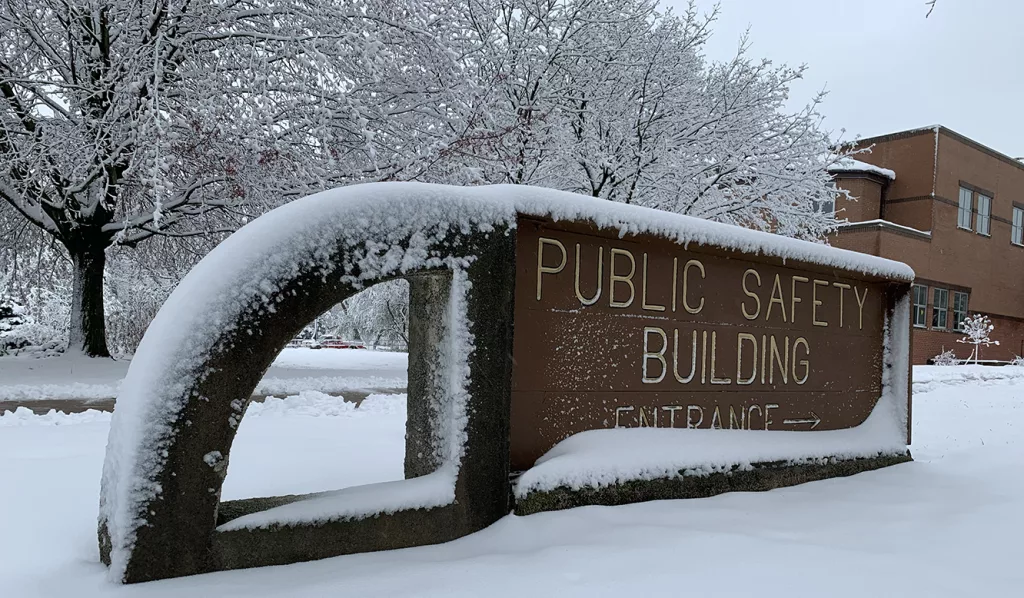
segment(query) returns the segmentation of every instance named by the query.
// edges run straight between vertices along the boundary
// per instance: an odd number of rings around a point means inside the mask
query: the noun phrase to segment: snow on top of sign
[[[119,391],[103,472],[100,515],[111,534],[111,577],[121,579],[138,529],[147,523],[146,504],[162,492],[156,477],[163,466],[175,426],[183,410],[192,381],[205,374],[205,360],[242,314],[254,308],[274,311],[279,291],[291,278],[346,255],[344,282],[355,284],[428,267],[460,268],[465,264],[429,253],[430,246],[440,244],[452,232],[493,231],[498,226],[514,227],[518,213],[564,221],[586,221],[621,235],[653,234],[684,245],[705,245],[808,263],[904,281],[913,280],[913,270],[899,262],[680,215],[558,191],[522,186],[458,187],[412,183],[374,183],[326,191],[286,204],[250,222],[215,248],[179,284],[149,326]],[[451,322],[449,355],[462,355],[448,360],[450,396],[443,412],[455,414],[456,424],[449,426],[442,461],[451,463],[461,455],[464,426],[464,406],[465,359],[472,346],[467,323]]]
[[[692,244],[711,246],[747,253],[803,262],[904,281],[912,281],[914,274],[910,267],[900,262],[745,228],[639,206],[630,205],[569,193],[529,187],[499,185],[481,188],[481,196],[491,200],[509,202],[514,210],[523,214],[550,218],[556,221],[589,221],[601,228],[615,231],[621,236],[646,234],[662,237],[688,247]]]
[[[892,181],[896,180],[896,173],[892,170],[847,157],[838,160],[833,164],[828,167],[828,172],[832,173],[847,172],[866,172],[880,175]]]

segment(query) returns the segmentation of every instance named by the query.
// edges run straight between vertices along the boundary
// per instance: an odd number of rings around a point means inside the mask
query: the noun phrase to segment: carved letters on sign
[[[881,393],[880,371],[885,287],[883,281],[850,279],[850,274],[786,264],[781,260],[684,246],[661,239],[624,238],[591,228],[523,220],[518,231],[516,309],[512,414],[512,469],[524,469],[555,443],[581,430],[614,427],[674,427],[756,430],[825,430],[856,426],[867,417]]]

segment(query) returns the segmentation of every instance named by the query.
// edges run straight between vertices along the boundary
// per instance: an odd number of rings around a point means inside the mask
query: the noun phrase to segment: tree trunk
[[[105,251],[106,243],[101,240],[97,242],[86,241],[69,245],[68,249],[73,263],[74,272],[69,341],[69,351],[81,350],[85,355],[92,357],[109,357],[105,334],[103,279],[105,263]]]

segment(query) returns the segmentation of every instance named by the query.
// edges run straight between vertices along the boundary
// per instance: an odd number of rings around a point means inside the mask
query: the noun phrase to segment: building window
[[[1011,233],[1011,243],[1018,245],[1024,245],[1024,209],[1017,207],[1013,207]]]
[[[960,186],[959,193],[958,216],[958,227],[970,230],[972,229],[971,223],[972,219],[972,191]]]
[[[991,197],[979,193],[977,196],[977,207],[976,230],[979,234],[986,235],[990,235]]]
[[[953,312],[953,330],[958,331],[962,331],[962,324],[968,313],[968,306],[969,294],[965,292],[955,291],[954,293]]]
[[[834,198],[827,198],[829,199],[817,200],[812,200],[812,208],[814,212],[829,215],[835,214],[835,202]]]
[[[935,288],[933,297],[932,324],[932,328],[939,329],[944,329],[947,327],[948,305],[948,289]]]
[[[916,327],[926,327],[927,323],[927,291],[928,287],[923,285],[913,285],[913,325]]]

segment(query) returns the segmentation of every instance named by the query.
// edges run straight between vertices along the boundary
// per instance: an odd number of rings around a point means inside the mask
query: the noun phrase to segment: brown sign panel
[[[639,426],[768,430],[831,430],[856,426],[866,419],[880,396],[883,330],[887,283],[820,267],[786,264],[781,260],[693,245],[688,248],[656,237],[625,237],[591,227],[521,218],[518,226],[511,434],[512,470],[527,469],[554,444],[578,432],[590,429]]]

